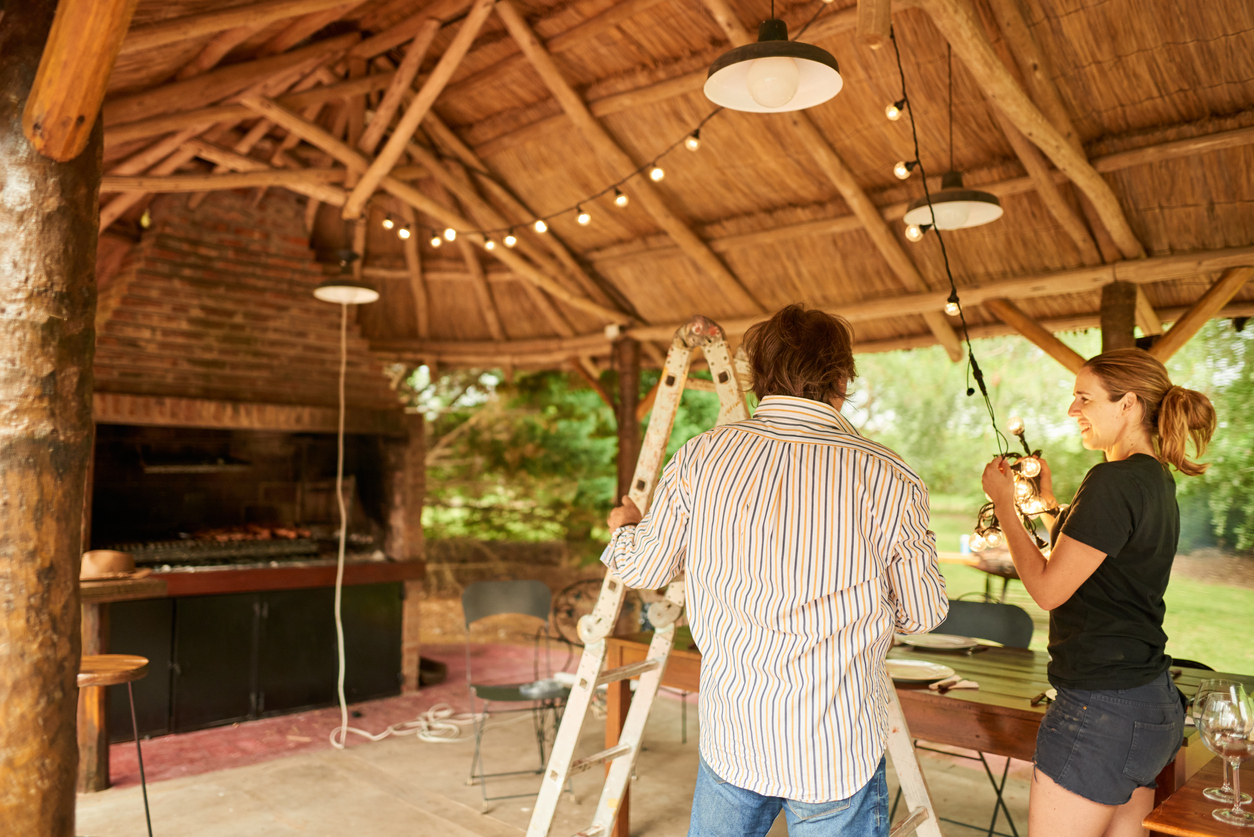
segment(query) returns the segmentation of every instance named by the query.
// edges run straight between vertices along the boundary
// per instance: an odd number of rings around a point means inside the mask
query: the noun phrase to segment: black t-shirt
[[[1107,557],[1064,604],[1050,612],[1049,679],[1054,686],[1084,689],[1125,689],[1147,684],[1171,665],[1165,653],[1166,635],[1162,627],[1165,610],[1164,598],[1179,537],[1179,514],[1173,478],[1164,465],[1150,455],[1136,454],[1124,460],[1098,464],[1086,475],[1069,508],[1062,512],[1051,531],[1054,542],[1060,533],[1105,553]]]

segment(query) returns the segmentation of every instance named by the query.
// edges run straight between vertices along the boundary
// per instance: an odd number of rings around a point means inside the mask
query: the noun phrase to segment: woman
[[[1065,834],[1074,837],[1145,835],[1140,823],[1153,807],[1154,776],[1173,759],[1182,740],[1183,707],[1168,670],[1163,600],[1179,535],[1179,514],[1170,466],[1191,477],[1206,469],[1185,456],[1189,439],[1201,456],[1215,428],[1215,410],[1203,394],[1172,385],[1164,366],[1141,349],[1121,349],[1102,353],[1087,362],[1078,374],[1068,415],[1077,419],[1085,449],[1104,451],[1106,461],[1089,470],[1070,505],[1053,520],[1051,554],[1047,561],[1019,520],[1014,501],[1014,477],[1005,460],[997,458],[985,468],[982,486],[991,499],[1020,578],[1037,605],[1050,612],[1049,679],[1059,694],[1044,716],[1038,735],[1029,810],[1029,835]],[[1042,462],[1041,493],[1053,504],[1050,471]]]

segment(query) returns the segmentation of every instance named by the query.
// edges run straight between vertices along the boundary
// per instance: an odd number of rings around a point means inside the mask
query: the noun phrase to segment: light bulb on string
[[[585,226],[589,224],[591,220],[591,215],[581,207],[577,207],[578,213],[577,220],[579,224]]]
[[[993,530],[986,533],[985,540],[986,545],[991,548],[998,546],[1001,542],[1001,536],[1000,532],[996,530]]]
[[[1022,502],[1029,500],[1032,496],[1033,492],[1033,488],[1031,484],[1027,482],[1017,480],[1015,484],[1015,497],[1017,501]]]
[[[1022,435],[1025,431],[1025,424],[1023,419],[1018,416],[1013,416],[1009,419],[1008,430],[1014,435]]]
[[[894,122],[899,120],[903,113],[903,109],[907,103],[904,98],[896,102],[890,104],[885,109],[885,114],[887,119]]]
[[[489,238],[484,241],[484,250],[491,251],[495,249],[496,245],[495,241]]]
[[[650,179],[655,182],[661,181],[664,178],[665,174],[664,170],[659,166],[655,164],[651,169],[649,173]]]
[[[1035,457],[1026,457],[1020,461],[1020,471],[1025,477],[1034,478],[1038,476],[1041,472],[1041,465],[1040,460]]]
[[[446,241],[452,242],[456,239],[457,233],[455,229],[448,227],[443,232],[443,236]]]
[[[615,190],[614,204],[621,208],[627,206],[628,202],[628,196],[616,187]]]
[[[512,230],[504,237],[503,241],[506,247],[511,248],[515,246],[517,242],[517,239]]]
[[[690,151],[696,152],[700,147],[699,129],[698,129],[684,139],[684,146]]]
[[[946,314],[952,317],[958,316],[961,312],[959,299],[955,290],[951,292],[944,309]]]
[[[398,237],[402,240],[408,240],[411,236],[412,233],[410,228],[408,225],[399,229],[397,232]]]
[[[984,550],[987,546],[987,542],[983,535],[976,533],[969,539],[969,545],[972,551],[978,552]]]
[[[906,226],[904,234],[907,239],[912,242],[916,242],[922,239],[925,231],[924,228],[918,225],[911,224]]]
[[[910,177],[913,170],[917,165],[917,161],[906,161],[902,160],[897,162],[892,169],[894,174],[899,180],[904,180]]]
[[[389,212],[384,218],[382,222],[382,227],[386,230],[392,230],[396,226],[392,216]]]
[[[430,241],[431,246],[438,249],[443,243],[443,239],[438,235],[433,235]]]

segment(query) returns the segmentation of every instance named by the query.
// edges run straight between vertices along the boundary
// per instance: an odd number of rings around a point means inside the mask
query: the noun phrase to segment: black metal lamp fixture
[[[758,42],[735,48],[719,57],[710,67],[704,89],[705,95],[714,103],[727,108],[747,112],[784,112],[805,109],[828,101],[840,92],[843,82],[836,59],[830,53],[814,45],[788,40],[787,26],[783,21],[772,17],[760,24]]]
[[[352,305],[373,303],[379,299],[378,291],[353,275],[352,263],[361,257],[350,249],[337,250],[340,266],[340,276],[323,280],[313,292],[317,299],[327,302]]]

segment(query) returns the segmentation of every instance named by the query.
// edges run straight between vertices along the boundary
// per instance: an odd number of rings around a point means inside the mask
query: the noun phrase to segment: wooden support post
[[[1136,305],[1136,286],[1130,282],[1116,281],[1102,287],[1100,314],[1103,352],[1114,349],[1135,347]]]
[[[388,497],[387,532],[384,551],[390,559],[397,561],[422,561],[425,548],[422,525],[422,513],[425,495],[425,429],[423,416],[419,413],[406,413],[403,420],[409,435],[403,438],[381,438],[385,471],[385,489]],[[412,691],[418,688],[420,637],[419,605],[422,588],[420,580],[405,582],[402,616],[402,691]]]
[[[138,0],[61,0],[56,5],[56,15],[22,117],[24,134],[41,154],[62,162],[73,159],[83,150],[95,125],[105,93],[106,86]],[[91,33],[90,38],[83,38],[84,33]]]
[[[1254,275],[1254,267],[1240,267],[1226,270],[1187,313],[1175,322],[1170,330],[1149,350],[1151,355],[1164,363],[1189,341],[1203,326],[1205,322],[1217,314]],[[1103,293],[1103,308],[1106,299]]]
[[[459,65],[492,10],[494,0],[475,0],[470,12],[463,22],[457,34],[405,112],[386,144],[369,166],[344,206],[343,217],[350,219],[358,216],[367,200],[399,160],[409,140]]]
[[[1162,321],[1147,297],[1142,286],[1138,285],[1136,301],[1136,321],[1145,336],[1162,335],[1164,330]]]
[[[0,332],[0,569],[0,695],[4,696],[5,720],[0,729],[0,818],[5,834],[73,837],[75,816],[77,675],[81,656],[81,616],[78,585],[85,479],[92,441],[92,423],[97,189],[101,173],[102,133],[96,124],[82,153],[62,164],[40,154],[22,133],[22,113],[54,18],[54,3],[8,3],[0,23],[0,180],[0,262],[0,309],[5,310],[5,326]]]
[[[80,690],[77,709],[77,742],[79,757],[76,791],[80,793],[102,792],[110,787],[110,767],[107,723],[109,711],[108,687],[89,687]],[[90,602],[82,605],[82,651],[83,655],[108,653],[109,617],[109,604],[99,602]]]
[[[1018,332],[1073,373],[1077,373],[1085,362],[1085,358],[1061,341],[1051,332],[1043,327],[1007,299],[986,299],[981,305]]]
[[[621,338],[613,344],[614,363],[618,374],[617,432],[618,443],[617,462],[617,493],[616,500],[628,494],[639,456],[642,441],[639,421],[636,416],[636,410],[640,397],[640,343],[632,338]]]

